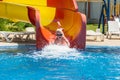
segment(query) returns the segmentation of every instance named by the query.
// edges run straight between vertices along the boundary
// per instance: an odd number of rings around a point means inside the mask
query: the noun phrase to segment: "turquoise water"
[[[52,45],[46,47],[41,51],[37,51],[35,50],[35,46],[29,46],[25,47],[23,46],[15,47],[17,46],[9,47],[0,47],[0,80],[120,80],[120,47],[105,47],[87,46],[87,47],[85,51],[79,51],[75,49],[71,49],[67,47]]]

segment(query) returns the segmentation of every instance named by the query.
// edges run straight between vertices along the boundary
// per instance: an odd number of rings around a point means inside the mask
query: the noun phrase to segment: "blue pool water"
[[[14,46],[12,47],[0,47],[0,80],[120,80],[120,47],[105,47],[87,46],[87,47],[85,51],[79,51],[75,49],[71,49],[67,47],[52,45],[46,47],[41,51],[37,51],[35,50],[35,46],[19,47]]]

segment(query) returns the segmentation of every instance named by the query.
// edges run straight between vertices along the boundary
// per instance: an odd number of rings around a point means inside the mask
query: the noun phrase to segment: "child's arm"
[[[68,46],[70,47],[70,44],[67,38],[64,36],[64,39]]]

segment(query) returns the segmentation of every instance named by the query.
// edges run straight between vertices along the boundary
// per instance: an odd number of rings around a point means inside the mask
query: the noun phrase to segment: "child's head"
[[[58,28],[56,31],[56,36],[63,36],[63,34],[64,34],[62,30],[64,29],[62,28]]]

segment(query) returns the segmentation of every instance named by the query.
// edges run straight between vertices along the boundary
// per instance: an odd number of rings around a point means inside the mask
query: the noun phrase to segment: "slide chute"
[[[0,13],[0,17],[2,17],[16,19],[31,22],[32,24],[36,26],[36,45],[37,49],[41,49],[42,48],[46,45],[47,45],[52,41],[54,41],[55,37],[55,32],[57,28],[57,22],[55,21],[59,20],[61,24],[64,29],[65,36],[67,37],[70,42],[70,47],[79,49],[83,49],[85,48],[86,36],[86,16],[78,11],[78,7],[76,1],[77,0],[0,0],[0,8],[1,12]]]

